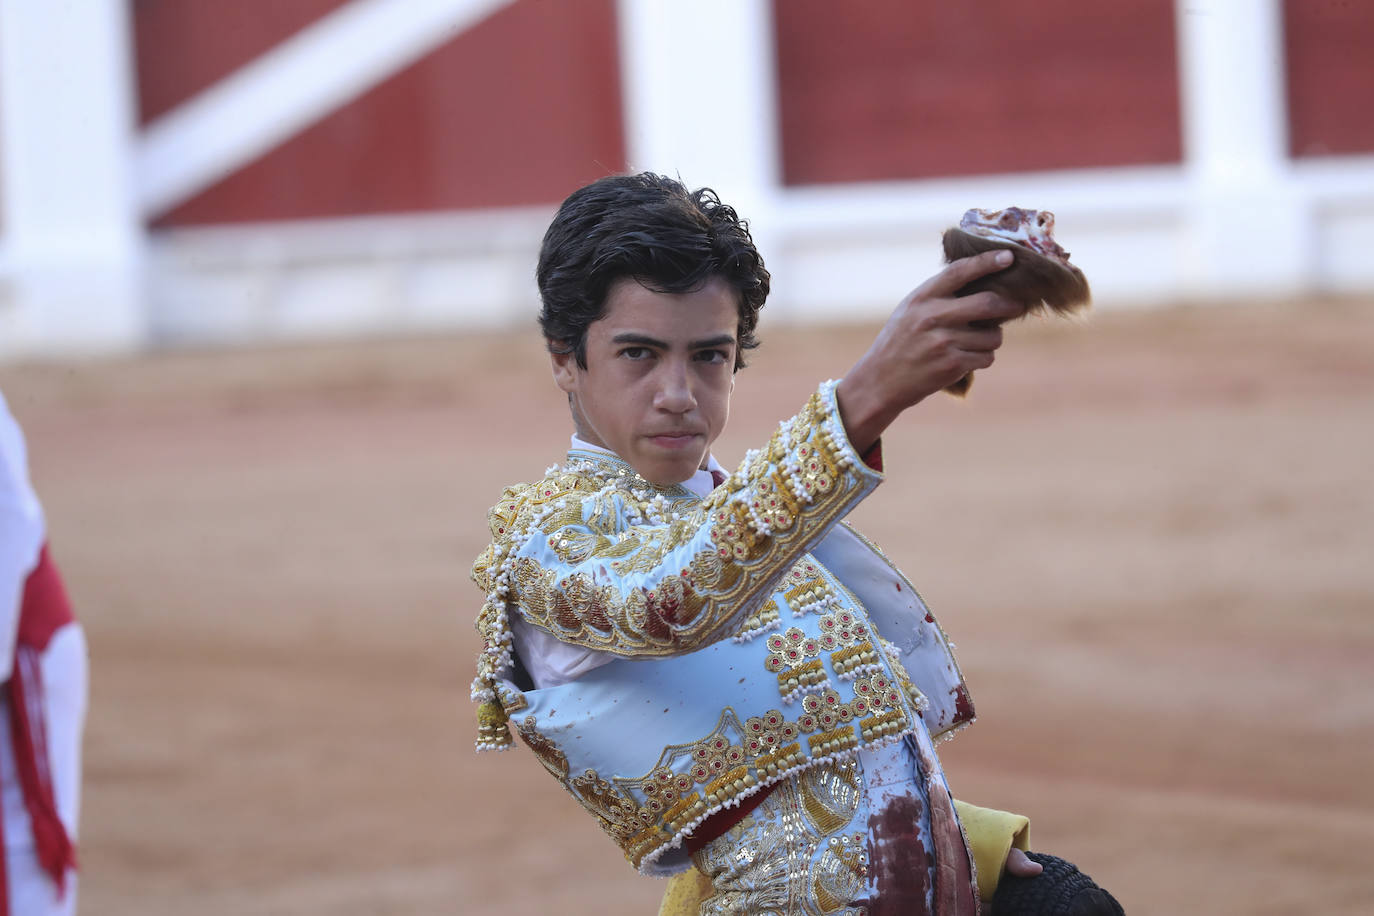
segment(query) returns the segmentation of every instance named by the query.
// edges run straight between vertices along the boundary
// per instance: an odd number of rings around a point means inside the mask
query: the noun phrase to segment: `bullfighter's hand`
[[[1001,323],[1024,315],[1027,305],[987,291],[955,299],[954,293],[973,280],[1009,266],[1012,259],[1010,252],[998,250],[955,261],[907,295],[899,304],[870,347],[839,384],[836,393],[843,422],[852,444],[862,454],[903,411],[974,371],[989,367],[1002,343]]]

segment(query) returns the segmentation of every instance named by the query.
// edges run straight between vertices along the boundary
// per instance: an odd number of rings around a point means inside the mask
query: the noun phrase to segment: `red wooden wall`
[[[933,0],[774,0],[783,176],[789,185],[891,180],[1049,169],[1178,162],[1181,151],[1173,0],[1095,0],[940,2]],[[156,221],[159,226],[553,203],[584,182],[625,167],[614,0],[519,0]],[[148,123],[347,1],[343,0],[253,0],[249,2],[133,1],[141,120]],[[1285,0],[1284,19],[1292,152],[1296,157],[1374,151],[1374,3],[1363,0]],[[703,52],[702,66],[728,66]]]
[[[349,0],[290,0],[286,2],[221,4],[175,0],[134,0],[133,6],[140,117],[144,124],[183,102],[329,12],[346,4]]]
[[[830,0],[773,0],[778,39],[781,129],[785,182],[796,185],[1179,161],[1181,146],[1173,0],[1095,0],[940,2],[929,0],[873,0],[840,4]]]
[[[436,51],[161,218],[156,225],[179,225],[483,207],[557,202],[579,184],[625,168],[614,0],[520,0],[459,35]],[[183,0],[136,0],[134,15],[141,118],[149,121],[343,2],[339,0],[274,0],[270,2],[188,3]]]
[[[1284,5],[1285,53],[1287,63],[1291,153],[1297,157],[1374,152],[1374,4],[1366,0],[1287,0]]]

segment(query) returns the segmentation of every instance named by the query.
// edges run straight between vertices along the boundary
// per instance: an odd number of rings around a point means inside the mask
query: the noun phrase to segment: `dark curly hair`
[[[696,290],[713,277],[720,277],[737,292],[739,317],[735,369],[744,368],[743,351],[759,346],[755,334],[759,313],[770,290],[770,276],[748,230],[747,224],[708,187],[689,192],[678,180],[647,172],[603,178],[575,191],[563,202],[544,236],[536,272],[542,305],[538,319],[552,353],[573,353],[580,368],[587,368],[585,345],[588,326],[605,315],[607,294],[614,282],[629,276],[654,292],[683,293]]]

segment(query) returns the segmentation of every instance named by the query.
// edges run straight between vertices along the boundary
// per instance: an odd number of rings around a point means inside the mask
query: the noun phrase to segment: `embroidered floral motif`
[[[862,833],[850,835],[831,836],[819,857],[811,873],[812,892],[821,913],[829,914],[840,910],[846,902],[855,898],[864,886],[864,879],[868,871],[868,857],[866,849],[866,839]]]
[[[784,702],[790,704],[800,695],[823,689],[828,679],[820,659],[822,642],[818,637],[807,635],[801,628],[793,626],[784,632],[771,635],[766,645],[770,651],[764,662],[765,668],[778,676],[779,690]]]
[[[695,782],[705,784],[718,778],[725,772],[739,767],[745,761],[745,751],[740,745],[732,744],[723,736],[717,735],[697,745],[692,750],[693,763],[690,772]]]
[[[852,706],[843,702],[836,691],[828,687],[820,693],[807,696],[803,700],[804,713],[799,723],[803,731],[812,731],[816,729],[829,730],[841,723],[849,721],[853,716]]]
[[[747,756],[756,757],[771,752],[779,746],[794,741],[799,733],[795,723],[788,722],[780,711],[771,710],[762,716],[749,718],[745,723],[745,734],[744,749]]]
[[[897,684],[895,680],[880,672],[869,677],[855,680],[852,686],[856,697],[862,697],[868,700],[872,708],[898,707],[905,692]]]
[[[695,743],[666,747],[657,765],[642,778],[614,778],[619,794],[618,821],[608,816],[604,819],[623,825],[630,824],[626,812],[634,805],[637,830],[623,838],[627,857],[638,866],[644,856],[671,841],[678,833],[737,798],[754,792],[758,786],[805,767],[809,756],[802,749],[800,724],[787,719],[779,709],[740,721],[732,710],[726,709],[711,734]],[[854,747],[853,728],[846,728],[810,741],[811,756],[817,755],[816,748],[823,745],[828,756]],[[816,696],[817,708],[844,707],[832,689],[829,705]]]
[[[508,488],[489,514],[492,543],[475,561],[472,578],[487,594],[476,622],[482,641],[472,693],[474,701],[501,703],[495,686],[512,668],[509,615],[514,608],[526,621],[571,644],[624,656],[651,657],[685,652],[739,631],[761,633],[772,624],[766,611],[768,570],[787,569],[801,558],[808,541],[844,515],[877,481],[872,474],[860,473],[838,417],[833,383],[826,383],[794,418],[781,424],[765,448],[748,453],[741,467],[703,501],[678,487],[655,488],[617,459],[590,456],[550,470],[540,482]],[[509,728],[489,711],[479,729],[479,750],[509,745]],[[799,599],[792,609],[825,605],[825,593]]]
[[[710,879],[716,892],[701,902],[702,916],[748,913],[793,914],[800,916],[860,916],[866,909],[846,905],[862,895],[867,871],[866,839],[852,822],[859,811],[860,799],[857,769],[852,761],[813,768],[800,775],[796,783],[783,783],[749,816],[694,856],[695,866]]]
[[[547,769],[562,781],[601,821],[636,867],[648,868],[685,833],[710,814],[791,774],[804,781],[820,766],[835,766],[848,760],[860,743],[881,744],[911,730],[912,714],[904,699],[903,679],[895,672],[880,671],[853,681],[853,698],[846,702],[836,688],[826,685],[802,698],[795,720],[778,708],[741,719],[731,707],[723,710],[712,732],[695,741],[665,747],[655,765],[640,778],[611,778],[614,792],[593,773],[568,780],[565,753],[537,731],[533,717],[527,717],[518,728]],[[807,637],[785,632],[771,635],[785,643],[804,644]]]
[[[820,833],[827,836],[834,834],[852,819],[857,809],[861,787],[859,767],[853,759],[816,767],[797,775],[797,784],[803,811],[811,825]]]
[[[477,621],[483,644],[472,694],[482,702],[480,747],[509,744],[508,717],[543,764],[598,820],[635,866],[649,872],[671,868],[683,835],[712,813],[737,803],[765,785],[796,788],[814,775],[851,763],[861,741],[878,744],[911,730],[915,721],[904,701],[905,673],[889,669],[859,601],[804,550],[876,482],[859,469],[838,425],[832,390],[824,389],[798,416],[781,427],[766,448],[748,453],[737,472],[704,501],[675,488],[655,489],[614,458],[575,457],[566,467],[552,469],[537,483],[509,489],[490,516],[494,541],[475,562],[472,576],[487,596]],[[676,656],[732,635],[744,645],[721,644],[720,650],[753,666],[762,662],[777,680],[781,707],[750,716],[773,703],[755,690],[772,678],[753,667],[747,712],[726,706],[712,732],[686,744],[667,746],[643,777],[621,777],[645,768],[641,746],[608,749],[539,734],[534,717],[513,718],[521,704],[543,720],[565,722],[565,696],[558,694],[556,720],[550,691],[522,695],[510,682],[511,655],[510,613],[566,642],[627,657]],[[826,847],[823,883],[801,874],[819,913],[843,897],[844,885],[861,861]],[[681,738],[683,725],[665,716],[663,734]],[[813,805],[802,820],[824,817],[824,805]],[[785,603],[796,626],[781,621]]]
[[[839,606],[837,597],[831,585],[822,575],[817,565],[809,558],[795,565],[784,581],[783,595],[795,616],[802,616],[808,613],[822,613],[831,608]]]
[[[824,634],[828,634],[834,637],[834,645],[843,646],[850,646],[868,637],[867,625],[860,621],[849,610],[840,610],[834,613],[822,615],[820,622],[820,627]]]

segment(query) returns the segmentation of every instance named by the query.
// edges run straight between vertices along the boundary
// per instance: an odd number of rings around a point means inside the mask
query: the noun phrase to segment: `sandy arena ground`
[[[82,837],[81,912],[103,916],[361,916],[365,914],[653,914],[662,884],[633,875],[597,828],[524,751],[476,757],[469,692],[478,594],[466,574],[483,541],[484,512],[506,482],[538,476],[565,448],[567,419],[533,334],[157,356],[131,361],[4,368],[0,383],[30,434],[36,480],[49,511],[53,545],[90,634],[93,668]],[[1374,357],[1374,302],[1102,312],[1085,321],[1024,323],[964,404],[941,395],[910,414],[886,439],[889,479],[855,518],[911,574],[957,643],[981,720],[941,751],[960,797],[1031,814],[1035,847],[1069,857],[1118,895],[1131,915],[1374,913]],[[843,373],[874,329],[771,330],[765,317],[765,346],[738,382],[734,420],[717,453],[730,464],[799,404],[818,379]]]

